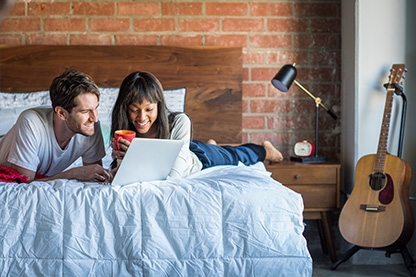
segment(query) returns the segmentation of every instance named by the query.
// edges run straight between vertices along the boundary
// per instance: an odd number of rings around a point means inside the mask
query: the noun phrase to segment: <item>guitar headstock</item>
[[[404,75],[404,74],[406,71],[405,65],[403,64],[394,64],[391,69],[390,72],[388,86],[391,87],[389,86],[399,85],[402,81],[401,82],[402,77],[405,78]]]

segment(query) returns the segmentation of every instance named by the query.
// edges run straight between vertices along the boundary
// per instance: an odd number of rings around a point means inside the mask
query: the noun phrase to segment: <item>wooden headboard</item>
[[[26,92],[48,90],[53,78],[63,73],[65,69],[76,69],[88,74],[94,79],[98,86],[109,87],[119,87],[123,79],[133,71],[147,71],[153,73],[161,82],[165,89],[187,87],[185,112],[189,114],[193,123],[193,129],[194,139],[205,141],[212,137],[220,143],[240,143],[242,127],[242,49],[238,47],[210,47],[206,46],[196,47],[150,46],[17,46],[1,45],[0,50],[0,91],[9,92]]]

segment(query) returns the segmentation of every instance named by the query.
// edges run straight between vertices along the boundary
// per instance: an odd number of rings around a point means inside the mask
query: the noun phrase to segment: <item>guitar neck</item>
[[[389,82],[387,88],[387,93],[385,106],[380,135],[378,148],[376,156],[376,160],[374,166],[374,172],[384,173],[384,169],[387,150],[390,122],[392,109],[393,97],[396,89],[396,85],[400,82],[405,70],[405,64],[394,64],[391,70],[389,78]]]
[[[392,109],[393,97],[395,91],[395,87],[389,86],[387,89],[387,94],[384,112],[379,140],[378,148],[376,156],[376,160],[374,166],[374,172],[384,172],[384,168],[388,142],[388,138],[390,126],[390,122]]]

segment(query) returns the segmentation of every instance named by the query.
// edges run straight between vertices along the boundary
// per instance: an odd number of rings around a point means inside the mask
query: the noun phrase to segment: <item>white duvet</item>
[[[76,181],[62,180],[24,184],[0,183],[0,276],[245,276],[312,276],[312,261],[302,234],[304,229],[302,217],[303,205],[301,196],[272,179],[267,171],[243,166],[222,166],[204,170],[189,177],[122,186],[109,186],[85,184]]]

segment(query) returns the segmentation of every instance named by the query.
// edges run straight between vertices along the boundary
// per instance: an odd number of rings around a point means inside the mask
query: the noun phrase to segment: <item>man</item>
[[[54,79],[50,87],[50,96],[53,108],[35,108],[24,111],[19,117],[16,123],[0,141],[0,165],[12,168],[22,175],[26,175],[30,183],[37,174],[49,176],[41,180],[66,179],[75,179],[83,181],[90,180],[107,181],[111,180],[111,173],[102,167],[102,159],[105,155],[104,144],[97,116],[97,109],[100,95],[98,87],[88,75],[74,70],[65,72]],[[80,157],[83,161],[83,166],[63,171]]]

